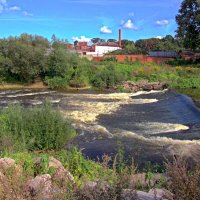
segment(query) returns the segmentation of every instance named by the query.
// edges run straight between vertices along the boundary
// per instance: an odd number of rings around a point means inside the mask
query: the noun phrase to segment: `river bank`
[[[0,90],[13,90],[28,89],[48,89],[48,86],[46,85],[42,82],[36,82],[38,83],[28,84],[17,84],[1,83],[0,86]]]

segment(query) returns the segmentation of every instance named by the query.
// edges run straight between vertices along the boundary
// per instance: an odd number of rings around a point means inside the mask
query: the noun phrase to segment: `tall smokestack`
[[[119,29],[119,39],[118,44],[121,49],[122,45],[122,41],[121,43],[122,35],[121,29]]]

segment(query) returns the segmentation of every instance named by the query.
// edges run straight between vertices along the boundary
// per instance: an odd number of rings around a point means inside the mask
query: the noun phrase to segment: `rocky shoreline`
[[[135,83],[130,81],[126,81],[122,84],[122,88],[131,92],[145,91],[158,90],[163,90],[168,88],[168,84],[164,82],[151,82],[143,81]]]
[[[174,195],[168,190],[163,187],[161,188],[156,188],[159,182],[164,181],[167,185],[169,177],[164,174],[157,173],[149,180],[146,179],[146,173],[136,173],[130,174],[127,180],[127,187],[122,187],[120,188],[111,184],[107,181],[98,180],[98,179],[94,181],[86,180],[78,184],[77,180],[75,178],[69,170],[58,160],[54,157],[50,156],[46,164],[46,171],[50,171],[51,168],[52,173],[42,172],[44,173],[35,174],[35,176],[26,177],[27,171],[24,171],[23,165],[15,161],[14,159],[5,157],[0,159],[0,183],[1,193],[0,197],[11,197],[10,195],[16,199],[24,199],[25,196],[27,200],[28,199],[39,199],[43,200],[66,199],[91,199],[88,197],[97,196],[101,190],[108,195],[100,194],[110,199],[112,199],[108,196],[114,195],[123,200],[129,200],[133,199],[138,200],[149,200],[162,199],[171,200]],[[35,157],[32,164],[36,168],[42,168],[43,164],[42,157]],[[18,185],[13,184],[14,180],[18,182]],[[4,198],[7,199],[12,199],[10,198]]]

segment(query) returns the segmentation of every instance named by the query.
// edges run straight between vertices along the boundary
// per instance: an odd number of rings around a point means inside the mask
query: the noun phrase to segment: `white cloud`
[[[130,19],[129,19],[126,21],[122,20],[121,22],[122,28],[136,30],[140,29],[135,25],[134,25],[133,21]]]
[[[73,41],[84,42],[90,42],[92,38],[88,38],[84,36],[79,36],[81,37],[72,37]]]
[[[0,0],[0,13],[2,13],[6,8],[7,4],[7,0]]]
[[[157,39],[162,39],[164,37],[160,36],[156,36]]]
[[[106,34],[111,34],[112,32],[113,31],[106,26],[102,26],[104,27],[101,27],[100,32]]]
[[[5,7],[7,4],[7,0],[0,0],[0,4],[4,5]]]
[[[158,20],[156,21],[156,25],[161,26],[165,26],[169,24],[169,20],[163,19],[165,20]]]
[[[33,16],[33,14],[26,11],[23,11],[23,15],[26,16],[31,16],[29,17]]]
[[[13,6],[9,8],[9,10],[14,11],[20,11],[21,9],[21,8],[17,6]]]

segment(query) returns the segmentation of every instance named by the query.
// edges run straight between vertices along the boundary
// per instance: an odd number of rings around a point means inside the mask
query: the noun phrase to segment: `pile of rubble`
[[[135,83],[130,81],[127,81],[123,83],[122,86],[125,90],[127,90],[131,92],[145,91],[158,90],[163,90],[168,88],[168,84],[164,82],[148,82],[144,81]]]

